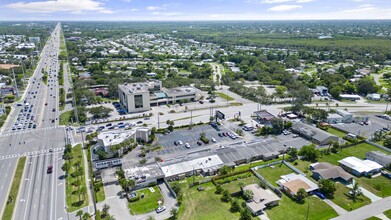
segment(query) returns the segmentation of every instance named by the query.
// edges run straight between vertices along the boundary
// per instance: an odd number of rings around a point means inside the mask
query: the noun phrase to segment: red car
[[[47,169],[47,173],[49,174],[53,172],[53,166],[48,166]]]

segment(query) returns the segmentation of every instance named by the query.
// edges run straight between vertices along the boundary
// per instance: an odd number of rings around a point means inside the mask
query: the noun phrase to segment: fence
[[[305,174],[289,163],[285,161],[283,161],[284,164],[297,173],[302,174],[300,175],[306,176],[306,174]]]
[[[367,140],[365,142],[376,147],[388,152],[391,153],[391,149],[385,147],[381,145],[371,141]]]
[[[177,198],[177,196],[173,189],[171,187],[166,180],[165,178],[164,180],[164,185],[165,183],[167,187],[172,194],[174,198]]]
[[[258,169],[260,169],[274,165],[280,164],[284,161],[276,161],[271,163],[262,165],[252,168],[251,169],[252,173],[262,182],[268,187],[272,190],[280,197],[282,196],[282,192],[277,188],[275,187],[271,184],[262,176],[258,173],[255,171]]]

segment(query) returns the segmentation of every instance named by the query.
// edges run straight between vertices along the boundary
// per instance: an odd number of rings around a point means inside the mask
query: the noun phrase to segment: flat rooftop
[[[128,161],[122,161],[122,166],[125,172],[125,177],[129,179],[135,179],[137,183],[138,182],[142,182],[147,179],[160,178],[164,177],[164,173],[161,170],[159,166],[156,162],[139,166],[133,166],[129,164],[133,164],[132,163]]]
[[[112,146],[121,143],[126,140],[130,138],[134,133],[136,131],[132,130],[127,130],[123,131],[117,130],[119,131],[109,131],[103,132],[98,134],[98,139],[102,140],[103,143],[105,147],[110,146]]]

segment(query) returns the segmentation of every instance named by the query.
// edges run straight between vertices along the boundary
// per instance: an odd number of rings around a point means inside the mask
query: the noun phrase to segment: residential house
[[[313,191],[318,190],[318,185],[313,182],[304,176],[300,174],[291,173],[286,175],[281,176],[281,179],[277,181],[277,183],[282,189],[283,190],[292,196],[296,196],[299,189],[302,188],[308,193],[311,194]]]
[[[366,159],[369,160],[373,161],[383,166],[384,167],[389,167],[391,164],[391,155],[383,153],[384,152],[378,151],[371,151],[366,153]]]
[[[341,167],[345,169],[348,172],[352,173],[353,175],[360,176],[370,176],[379,173],[383,167],[383,166],[379,164],[376,162],[369,160],[362,160],[356,157],[352,156],[351,157],[347,157],[343,159],[338,161]]]
[[[253,193],[253,197],[250,201],[246,201],[246,205],[249,210],[250,210],[252,214],[257,215],[262,214],[263,210],[267,208],[273,207],[278,205],[281,199],[271,191],[268,189],[264,189],[258,186],[258,184],[253,184],[243,187],[243,191],[247,190],[251,191]]]
[[[326,179],[334,180],[343,182],[344,183],[349,183],[353,180],[353,176],[348,173],[342,168],[338,166],[336,166],[326,162],[319,162],[310,165],[310,170],[312,170],[312,175],[315,180]]]

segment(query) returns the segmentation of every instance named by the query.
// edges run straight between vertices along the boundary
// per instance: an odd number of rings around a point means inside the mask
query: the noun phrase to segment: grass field
[[[306,198],[304,204],[300,204],[292,200],[284,194],[280,202],[279,201],[279,206],[274,207],[266,211],[267,214],[270,220],[276,220],[301,219],[306,219],[307,212],[308,208],[309,203],[309,214],[308,219],[330,219],[339,215],[327,204],[321,200],[317,197],[310,197]]]
[[[250,176],[252,177],[249,177],[233,181],[229,183],[223,184],[221,185],[223,189],[228,190],[230,194],[236,193],[240,191],[239,183],[242,182],[244,183],[244,186],[256,183],[259,183],[260,181],[258,178],[253,175]]]
[[[366,189],[370,191],[378,196],[382,197],[386,197],[391,196],[391,180],[383,176],[377,176],[379,177],[369,178],[365,177],[355,178],[360,185]]]
[[[391,219],[391,209],[388,210],[383,213],[387,216],[387,217]]]
[[[100,202],[105,200],[105,196],[104,187],[101,187],[100,186],[99,191],[95,191],[96,199],[97,202]],[[102,182],[102,180],[98,180],[97,182]]]
[[[196,186],[190,189],[183,189],[183,201],[181,205],[179,211],[179,219],[183,220],[238,220],[240,217],[238,213],[230,213],[230,203],[224,203],[220,200],[222,196],[215,194],[215,186],[210,182],[207,183],[200,185],[206,189],[203,191],[198,191]]]
[[[62,125],[66,125],[70,123],[70,119],[72,115],[73,111],[71,110],[69,111],[67,111],[61,114],[60,115],[60,120],[59,124]]]
[[[337,188],[336,192],[334,194],[334,198],[331,199],[334,203],[348,211],[356,209],[371,203],[370,199],[362,195],[361,195],[354,201],[350,198],[349,191],[350,189],[342,184],[338,183],[336,184]]]
[[[150,212],[158,208],[158,202],[159,198],[162,202],[164,201],[159,189],[157,186],[151,187],[155,190],[153,192],[148,188],[143,189],[135,191],[139,197],[140,195],[140,200],[133,202],[129,203],[129,208],[131,213],[134,214],[142,214]],[[141,194],[144,194],[144,198],[141,198]]]
[[[11,202],[8,198],[7,201],[8,201],[4,209],[3,215],[1,219],[4,220],[11,220],[13,215],[15,204],[18,199],[18,197],[17,199],[20,184],[24,169],[26,160],[26,157],[20,157],[18,161],[15,173],[13,179],[10,191],[8,197],[9,198],[11,198]]]
[[[215,94],[224,99],[228,101],[232,101],[235,99],[231,97],[226,94],[219,92],[215,92]]]
[[[328,132],[341,138],[345,137],[346,135],[347,134],[343,132],[335,129],[331,127],[330,126],[327,130],[327,132]]]
[[[72,154],[73,158],[70,161],[71,165],[71,169],[68,171],[68,175],[66,179],[66,202],[68,207],[68,211],[71,212],[75,211],[83,207],[88,205],[87,193],[81,193],[80,196],[77,193],[78,190],[86,186],[85,180],[84,165],[82,157],[82,148],[81,144],[78,144],[78,145],[72,148]],[[82,171],[82,175],[78,177],[73,175],[76,172],[77,168],[75,165],[76,161],[80,161],[80,165],[79,169]],[[79,179],[80,183],[79,185],[76,184]]]
[[[263,168],[262,169],[258,169],[256,172],[263,176],[267,181],[276,187],[278,187],[276,181],[280,179],[280,176],[292,173],[296,173],[295,172],[284,164],[281,164],[281,166],[277,164],[277,165],[272,166]]]
[[[366,157],[365,156],[366,152],[371,151],[381,151],[385,153],[388,153],[384,151],[371,145],[366,143],[362,143],[354,146],[342,149],[341,151],[336,154],[324,155],[323,157],[319,158],[319,161],[324,162],[328,162],[333,164],[338,165],[338,161],[345,158],[345,157],[354,156],[362,159]]]

